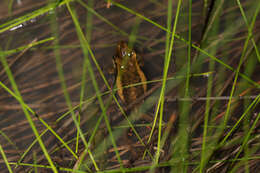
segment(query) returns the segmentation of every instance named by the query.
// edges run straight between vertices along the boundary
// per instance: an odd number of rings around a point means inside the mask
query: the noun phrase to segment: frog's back
[[[129,104],[133,102],[141,96],[146,92],[146,85],[143,84],[146,82],[146,79],[143,73],[144,72],[141,72],[143,76],[142,79],[137,71],[131,73],[126,73],[122,74],[122,86],[127,88],[124,88],[123,91],[123,95],[124,99],[123,100],[127,103],[125,104]]]

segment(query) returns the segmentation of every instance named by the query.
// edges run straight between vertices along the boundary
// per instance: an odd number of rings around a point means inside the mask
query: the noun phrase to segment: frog
[[[133,119],[138,120],[135,122],[139,122],[143,124],[147,122],[150,123],[153,121],[153,118],[149,115],[145,113],[139,112],[138,107],[139,109],[140,104],[135,101],[147,92],[147,78],[143,70],[144,62],[142,56],[136,53],[136,51],[128,46],[127,42],[123,41],[119,41],[116,48],[116,53],[114,57],[113,56],[114,70],[115,78],[114,83],[117,89],[117,95],[125,106],[130,106],[133,102],[132,108],[129,113],[134,114]],[[130,160],[137,160],[138,154],[143,152],[136,152],[138,148],[134,147],[137,139],[130,127],[123,136],[123,141],[130,146],[129,150],[130,152],[129,154]],[[145,145],[140,150],[149,149],[149,147]],[[145,127],[138,127],[141,128],[147,128]]]
[[[116,75],[115,80],[115,84],[117,88],[117,94],[124,104],[128,105],[129,104],[135,102],[135,100],[147,92],[147,79],[142,69],[143,65],[144,65],[142,57],[138,55],[137,54],[134,49],[128,47],[128,43],[124,41],[120,41],[117,45],[116,51],[116,55],[113,58],[114,66],[114,70]]]

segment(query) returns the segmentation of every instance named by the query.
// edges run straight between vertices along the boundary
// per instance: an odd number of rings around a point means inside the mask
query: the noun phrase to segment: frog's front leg
[[[116,71],[117,66],[115,60],[116,57],[113,57],[113,61],[111,62],[113,62],[113,66],[108,69],[108,73],[111,75],[112,75],[116,76],[117,70]]]

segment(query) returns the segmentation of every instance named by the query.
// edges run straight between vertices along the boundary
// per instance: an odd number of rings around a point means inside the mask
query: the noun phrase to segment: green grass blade
[[[13,172],[8,161],[3,149],[1,143],[0,146],[0,152],[5,163],[7,168],[9,169],[7,170],[11,173]]]
[[[260,63],[260,55],[257,47],[253,36],[252,29],[249,25],[249,24],[244,11],[242,6],[240,2],[240,0],[237,0],[237,3],[239,7],[241,14],[245,22],[248,29],[248,34],[250,35],[252,43],[253,43],[254,49],[255,49],[258,60]],[[258,5],[256,9],[255,13],[252,20],[252,25],[254,25],[256,20],[256,18],[259,12],[260,8],[260,3],[258,3]]]
[[[154,161],[153,160],[154,164],[158,164],[159,159],[161,150],[162,149],[161,142],[162,124],[163,111],[164,101],[164,97],[167,78],[168,71],[171,58],[173,49],[174,37],[176,30],[179,16],[181,4],[182,1],[180,0],[178,2],[177,9],[175,17],[175,19],[173,27],[171,34],[171,39],[168,52],[166,52],[165,58],[165,62],[163,75],[163,79],[161,91],[159,99],[159,103],[157,109],[160,109],[160,114],[159,121],[158,138],[157,145],[157,149]],[[159,112],[159,111],[155,111],[158,112]]]
[[[25,46],[22,46],[15,49],[4,51],[3,50],[3,54],[6,56],[9,56],[16,53],[20,52],[26,49],[31,48],[38,45],[51,41],[55,40],[54,39],[53,37],[51,37],[38,41],[34,41],[31,43]]]

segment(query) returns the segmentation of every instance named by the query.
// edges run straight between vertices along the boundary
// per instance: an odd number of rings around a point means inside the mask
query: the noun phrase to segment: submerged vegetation
[[[252,0],[236,0],[232,1],[214,0],[138,0],[107,0],[103,1],[87,0],[55,0],[43,1],[21,0],[6,0],[0,2],[0,87],[0,162],[1,172],[155,172],[256,172],[259,168],[260,142],[259,138],[260,64],[259,19],[260,2]],[[122,47],[122,57],[127,46],[127,62],[118,60],[117,45],[121,40],[129,44]],[[117,63],[117,74],[111,74],[110,70],[113,66],[113,56]],[[134,63],[136,72],[130,71],[132,66],[123,63]],[[126,102],[122,99],[126,98],[126,92],[132,97]],[[141,88],[137,95],[135,88]],[[143,62],[139,62],[139,57],[143,57]]]

